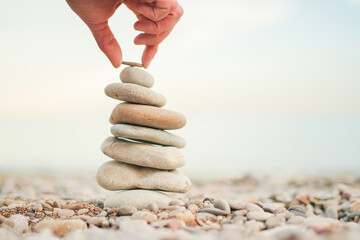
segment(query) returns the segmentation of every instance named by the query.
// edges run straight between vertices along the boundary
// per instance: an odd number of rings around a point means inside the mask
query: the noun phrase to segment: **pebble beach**
[[[137,209],[129,205],[114,208],[104,207],[104,201],[112,192],[102,189],[96,182],[94,174],[36,174],[2,173],[0,177],[0,239],[142,239],[285,239],[293,240],[348,239],[355,240],[360,239],[360,176],[352,174],[343,174],[328,176],[295,173],[267,175],[242,175],[237,178],[217,180],[192,179],[193,185],[190,191],[184,194],[175,194],[171,196],[174,200],[167,205],[159,206],[155,203],[151,203],[144,209]]]

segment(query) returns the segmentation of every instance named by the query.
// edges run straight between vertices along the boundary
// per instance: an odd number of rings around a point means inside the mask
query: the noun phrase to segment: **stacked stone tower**
[[[179,149],[185,147],[185,142],[181,137],[164,130],[181,129],[186,123],[186,119],[182,114],[162,108],[167,101],[164,96],[150,89],[154,83],[153,77],[144,70],[134,67],[127,67],[120,74],[121,83],[112,83],[105,88],[106,95],[112,98],[123,101],[116,106],[111,114],[110,121],[113,125],[111,129],[113,136],[106,139],[101,147],[102,152],[114,160],[105,163],[98,169],[97,180],[102,187],[108,190],[118,191],[104,202],[106,207],[134,206],[139,209],[145,208],[152,203],[160,205],[168,204],[172,199],[165,192],[185,193],[191,188],[191,181],[177,169],[185,165],[185,160]]]

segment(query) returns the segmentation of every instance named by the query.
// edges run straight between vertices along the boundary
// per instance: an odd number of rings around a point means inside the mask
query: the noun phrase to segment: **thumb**
[[[93,24],[87,23],[87,24],[93,35],[99,47],[105,54],[115,68],[117,68],[121,65],[122,61],[122,54],[121,49],[118,43],[109,27],[107,20],[106,22],[97,24]]]

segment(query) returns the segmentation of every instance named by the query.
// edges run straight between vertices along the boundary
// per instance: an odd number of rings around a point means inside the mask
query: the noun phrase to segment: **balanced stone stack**
[[[185,147],[185,142],[181,137],[164,130],[181,129],[186,123],[186,119],[182,114],[162,108],[167,101],[164,96],[150,89],[154,83],[153,77],[144,70],[134,67],[127,67],[120,74],[121,83],[112,83],[105,88],[106,95],[112,98],[123,101],[116,106],[111,114],[110,121],[113,125],[111,129],[113,136],[106,139],[101,147],[103,153],[114,160],[105,163],[98,169],[97,178],[98,183],[105,189],[115,191],[122,190],[109,197],[105,202],[105,206],[112,207],[133,206],[139,209],[147,208],[149,204],[166,205],[173,199],[165,192],[185,193],[191,188],[191,181],[177,169],[185,165],[185,160],[179,149]]]

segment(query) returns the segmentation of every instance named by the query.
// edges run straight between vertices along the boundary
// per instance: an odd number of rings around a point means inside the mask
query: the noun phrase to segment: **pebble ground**
[[[113,209],[103,207],[104,200],[109,193],[99,187],[95,181],[95,176],[91,174],[80,176],[65,174],[48,175],[0,174],[0,239],[48,239],[52,240],[61,239],[152,239],[223,239],[308,240],[327,239],[356,240],[360,239],[360,177],[352,175],[339,175],[328,177],[298,174],[260,176],[247,175],[237,178],[212,181],[193,181],[193,187],[187,194],[174,196],[175,200],[167,206],[148,205],[148,209],[141,210],[128,206]]]

